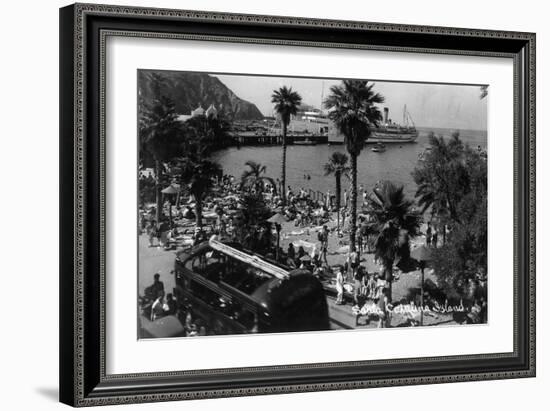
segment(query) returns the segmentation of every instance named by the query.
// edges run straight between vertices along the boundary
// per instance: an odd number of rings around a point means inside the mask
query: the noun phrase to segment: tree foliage
[[[271,225],[267,220],[271,217],[272,212],[265,202],[264,198],[260,192],[244,191],[239,200],[239,212],[234,220],[234,239],[245,247],[245,248],[263,255],[267,255],[271,250],[273,243],[273,239],[271,233]]]
[[[223,148],[227,147],[232,144],[233,139],[230,133],[230,124],[221,113],[214,116],[210,116],[202,115],[189,118],[184,124],[184,132],[186,136],[200,136],[201,141],[201,145],[204,151],[203,155],[210,155],[214,152]]]
[[[139,176],[139,202],[141,206],[145,206],[148,202],[149,203],[155,202],[156,197],[155,187],[156,183],[154,178],[150,176]]]
[[[155,193],[157,208],[157,220],[161,220],[162,198],[161,190],[163,184],[167,184],[168,171],[178,170],[177,174],[179,179],[186,191],[194,196],[196,204],[197,225],[202,226],[202,202],[213,186],[213,178],[222,174],[219,164],[209,160],[213,152],[230,144],[229,124],[220,114],[207,116],[195,116],[182,123],[178,118],[173,101],[162,93],[164,78],[155,73],[146,73],[152,89],[152,96],[146,100],[140,94],[138,116],[139,127],[140,161],[141,168],[148,162],[153,162],[155,169]],[[140,185],[143,199],[149,197],[150,181],[141,178]]]
[[[380,104],[385,101],[384,97],[380,94],[374,91],[375,83],[369,83],[363,80],[345,80],[339,85],[335,85],[330,88],[331,94],[324,100],[324,105],[329,111],[329,117],[335,124],[339,131],[343,134],[346,147],[349,154],[353,156],[358,156],[371,133],[371,126],[376,126],[382,119],[382,115],[379,109],[375,104]]]
[[[274,90],[272,96],[272,100],[271,100],[274,105],[275,112],[279,115],[282,124],[288,126],[292,115],[296,115],[298,108],[301,104],[302,98],[298,92],[292,90],[292,87],[283,86],[278,90]]]
[[[475,182],[471,181],[474,176],[467,167],[474,164],[467,164],[467,159],[471,157],[465,155],[472,150],[463,144],[458,133],[454,133],[452,137],[447,143],[443,137],[436,137],[432,132],[429,136],[430,149],[419,162],[412,174],[417,187],[416,197],[423,212],[431,208],[431,213],[446,222],[453,221],[460,223],[460,217],[458,211],[459,204],[465,195],[469,193]]]
[[[348,174],[350,170],[348,163],[349,159],[347,155],[343,153],[339,152],[333,152],[329,158],[328,162],[323,166],[325,174],[325,176],[334,175],[338,180],[343,176]]]
[[[148,156],[158,161],[165,162],[170,160],[178,155],[179,147],[181,143],[181,136],[178,132],[178,128],[179,124],[175,110],[175,105],[173,101],[160,93],[160,84],[163,80],[158,76],[152,73],[150,75],[153,89],[157,90],[154,94],[153,98],[146,100],[139,97],[138,118],[139,140],[141,152],[140,160],[146,160]]]
[[[154,97],[147,102],[143,98],[139,98],[138,123],[140,154],[139,159],[141,168],[150,162],[154,165],[155,177],[156,218],[157,222],[162,218],[162,196],[161,192],[163,180],[165,176],[165,163],[171,160],[181,153],[182,136],[179,132],[179,124],[175,110],[173,101],[160,93],[160,86],[161,78],[154,74],[150,74],[154,92]]]
[[[485,276],[487,268],[487,162],[479,151],[474,150],[462,142],[457,132],[447,141],[441,137],[430,136],[430,150],[414,171],[413,176],[418,188],[416,195],[423,211],[430,210],[432,215],[441,226],[448,231],[447,239],[444,245],[434,249],[432,263],[440,284],[450,297],[463,297],[468,295],[471,281]]]
[[[248,168],[243,171],[241,178],[241,188],[247,191],[253,190],[257,192],[262,192],[265,185],[267,183],[273,186],[276,191],[276,184],[273,178],[269,177],[265,175],[266,171],[266,166],[256,162],[252,160],[248,160],[244,165]]]
[[[203,202],[212,189],[214,185],[215,178],[221,178],[223,172],[221,166],[211,159],[211,154],[216,150],[219,139],[225,138],[226,129],[217,119],[202,116],[189,120],[180,126],[180,132],[183,136],[183,141],[181,147],[182,151],[182,155],[174,160],[174,163],[179,170],[180,177],[180,181],[185,190],[194,197],[196,221],[198,227],[202,227],[202,214]]]
[[[371,215],[371,219],[368,224],[371,231],[378,233],[375,240],[375,256],[383,262],[385,273],[385,280],[392,282],[392,275],[393,265],[396,259],[409,258],[410,254],[410,248],[409,239],[418,235],[421,222],[421,215],[415,211],[413,201],[406,198],[404,192],[404,187],[388,181],[378,183],[367,200]]]

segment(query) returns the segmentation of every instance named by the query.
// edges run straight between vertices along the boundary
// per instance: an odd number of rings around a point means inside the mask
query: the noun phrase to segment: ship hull
[[[372,132],[371,137],[365,142],[368,144],[383,143],[387,144],[388,143],[410,143],[415,142],[418,136],[418,133],[394,133],[376,132]]]
[[[418,132],[415,130],[397,130],[373,129],[370,136],[366,141],[366,144],[375,144],[379,142],[386,144],[393,144],[397,143],[401,144],[410,143],[414,143],[418,137]],[[328,144],[344,144],[344,137],[332,123],[328,133]]]

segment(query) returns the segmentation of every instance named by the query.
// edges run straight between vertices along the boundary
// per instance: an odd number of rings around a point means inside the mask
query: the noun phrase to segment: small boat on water
[[[371,151],[379,153],[384,152],[386,151],[386,147],[385,144],[381,143],[382,142],[377,142],[374,147],[371,148]]]
[[[295,145],[316,145],[317,143],[317,142],[308,138],[307,138],[303,140],[296,140],[292,143]]]

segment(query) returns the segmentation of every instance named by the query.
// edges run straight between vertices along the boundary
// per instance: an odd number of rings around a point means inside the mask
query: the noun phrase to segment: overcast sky
[[[382,94],[386,99],[383,105],[389,108],[391,120],[401,123],[403,116],[403,108],[405,104],[416,125],[420,127],[439,127],[443,128],[487,130],[487,102],[488,98],[480,99],[480,86],[415,83],[404,83],[380,81],[376,81],[375,90]],[[253,76],[243,75],[215,75],[239,97],[255,104],[262,113],[268,116],[273,114],[273,105],[271,101],[271,96],[274,90],[284,85],[291,87],[302,96],[303,102],[320,108],[322,99],[330,93],[330,87],[341,82],[337,80],[306,79],[302,78]]]

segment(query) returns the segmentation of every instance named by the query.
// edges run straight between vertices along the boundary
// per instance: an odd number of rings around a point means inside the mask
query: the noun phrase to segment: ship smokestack
[[[389,109],[388,107],[384,107],[383,112],[384,110],[384,124],[388,124]]]

